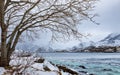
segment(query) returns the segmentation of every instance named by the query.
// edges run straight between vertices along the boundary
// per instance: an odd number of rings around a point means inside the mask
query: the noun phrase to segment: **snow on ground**
[[[44,65],[45,65],[51,70],[55,71],[59,71],[59,69],[55,66],[54,66],[51,64],[49,64],[51,63],[45,60]]]
[[[72,75],[66,72],[61,71],[62,75]]]
[[[2,67],[0,67],[0,75],[2,75],[5,71],[6,70]]]
[[[1,67],[0,70],[0,75],[7,75],[5,74],[9,75],[7,74],[14,75],[19,75],[17,74],[26,75],[72,75],[72,74],[65,72],[61,71],[63,70],[58,70],[60,69],[56,66],[52,64],[46,60],[45,59],[42,63],[40,62],[34,62],[37,60],[42,58],[38,57],[40,58],[34,58],[33,56],[27,57],[16,57],[14,54],[14,57],[10,57],[13,59],[10,61],[10,65],[13,67],[9,70],[5,70],[5,69]]]
[[[32,65],[30,66],[32,67],[39,70],[43,70],[43,62],[42,64],[36,63],[35,63]]]

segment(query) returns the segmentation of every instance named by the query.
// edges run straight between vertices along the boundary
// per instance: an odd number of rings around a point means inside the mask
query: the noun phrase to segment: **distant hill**
[[[110,46],[120,46],[120,33],[112,33],[110,34],[102,40],[101,40],[95,44],[97,44],[97,45]]]

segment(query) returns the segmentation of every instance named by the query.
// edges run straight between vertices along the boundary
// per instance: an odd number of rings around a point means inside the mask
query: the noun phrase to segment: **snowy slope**
[[[96,47],[101,46],[105,47],[103,46],[120,46],[120,33],[112,33],[110,34],[103,39],[97,42],[92,41],[86,42],[81,42],[78,46],[74,46],[72,49],[72,51],[80,51],[80,49],[84,49],[88,47],[95,46]]]
[[[120,46],[120,33],[112,33],[110,34],[102,40],[96,43],[97,47],[99,45],[102,46],[100,45],[111,46]]]

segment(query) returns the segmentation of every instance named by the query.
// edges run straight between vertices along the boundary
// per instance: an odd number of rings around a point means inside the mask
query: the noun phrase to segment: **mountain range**
[[[76,52],[84,49],[90,47],[95,46],[93,47],[97,47],[102,46],[102,47],[107,46],[113,46],[111,47],[116,46],[120,46],[120,33],[112,33],[110,34],[103,39],[97,42],[96,42],[90,40],[89,42],[81,42],[76,46],[71,47],[67,49],[62,50],[58,49],[54,50],[54,49],[51,48],[53,47],[40,47],[35,45],[31,43],[27,43],[21,44],[18,45],[18,49],[26,50],[31,51],[36,50],[34,51],[41,52]]]
[[[106,37],[101,40],[97,42],[92,41],[86,42],[81,42],[79,45],[79,47],[84,48],[90,46],[97,46],[95,47],[102,46],[120,46],[120,33],[110,33],[112,34],[108,34]]]
[[[82,42],[77,46],[72,47],[69,52],[86,52],[81,50],[86,50],[86,49],[88,50],[91,49],[92,50],[94,49],[94,50],[99,50],[95,52],[99,52],[100,51],[100,52],[103,52],[101,50],[106,50],[106,52],[115,52],[113,51],[115,48],[120,47],[120,33],[112,33],[105,37],[105,38],[97,42],[94,42],[94,41],[89,41],[89,42]],[[107,50],[106,49],[107,49]],[[68,51],[68,50],[67,51]],[[90,51],[89,52],[90,52]]]

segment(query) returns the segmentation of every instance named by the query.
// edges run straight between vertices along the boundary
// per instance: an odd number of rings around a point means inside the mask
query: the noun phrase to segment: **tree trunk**
[[[8,52],[6,46],[6,35],[7,33],[4,29],[1,34],[2,38],[1,39],[1,53],[0,66],[4,67],[9,65],[9,62],[7,52]]]
[[[4,23],[4,0],[0,0],[0,20],[1,34],[1,55],[0,62],[0,66],[4,67],[9,65],[9,63],[7,55],[7,48],[5,47],[7,47],[6,43],[7,31],[7,27]]]

